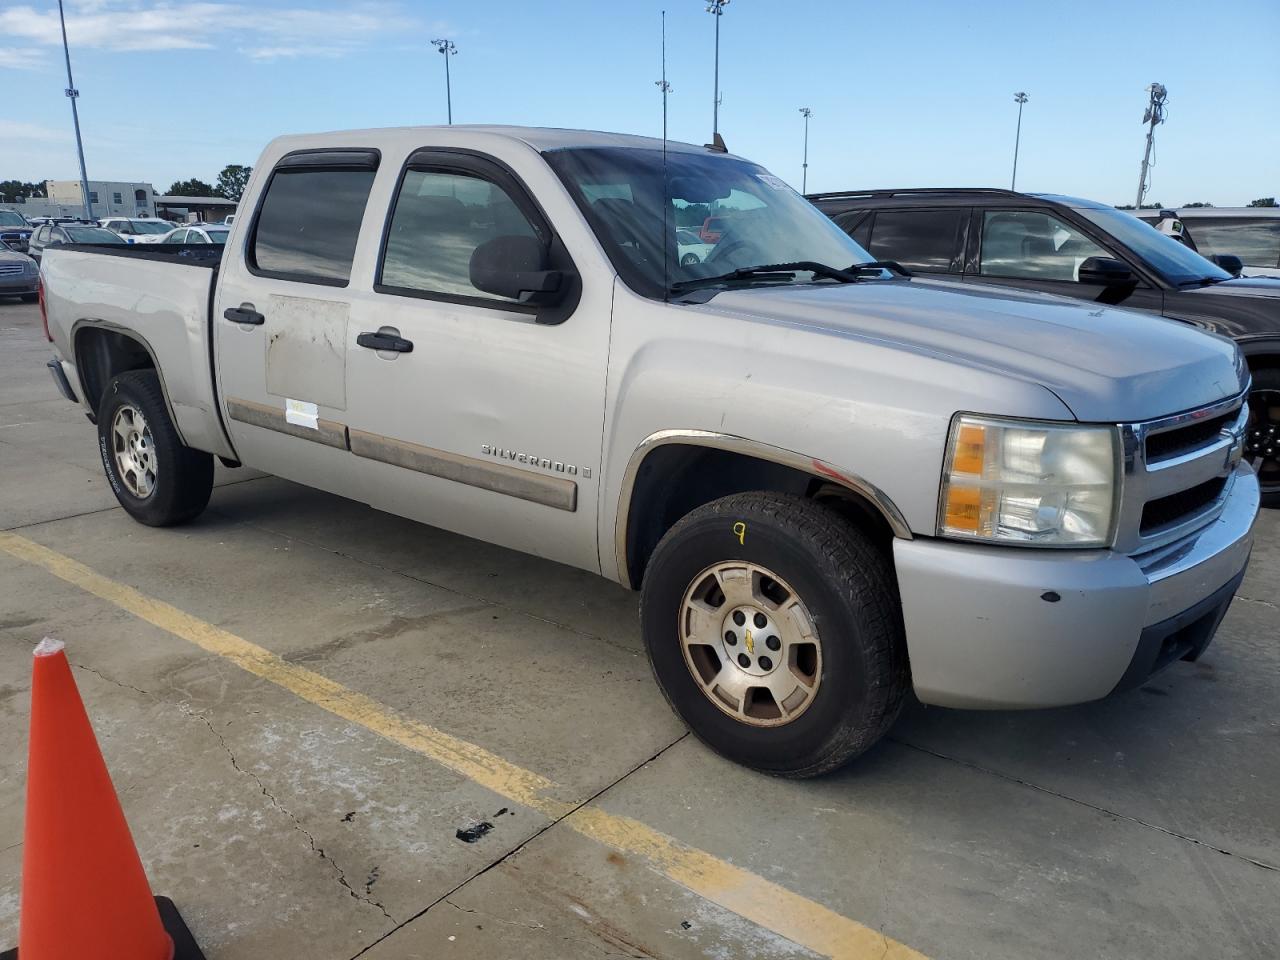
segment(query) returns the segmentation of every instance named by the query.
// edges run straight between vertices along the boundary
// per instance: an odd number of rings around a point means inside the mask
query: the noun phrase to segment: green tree
[[[227,199],[239,202],[247,186],[252,167],[235,164],[225,166],[218,176],[217,189],[220,195]]]
[[[12,202],[20,198],[46,197],[46,189],[44,183],[25,182],[13,179],[0,181],[0,197],[7,201]]]
[[[1263,198],[1259,198],[1252,201],[1247,205],[1250,207],[1275,207],[1280,206],[1275,197],[1267,197]]]
[[[1187,208],[1211,208],[1215,206],[1211,203],[1207,202],[1194,202],[1183,205]]]
[[[196,197],[218,197],[219,195],[215,187],[198,179],[193,178],[188,180],[174,182],[166,193],[170,195]]]

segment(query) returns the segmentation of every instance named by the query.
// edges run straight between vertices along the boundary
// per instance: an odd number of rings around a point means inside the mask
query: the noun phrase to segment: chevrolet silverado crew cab
[[[56,383],[96,421],[103,465],[122,506],[142,523],[165,526],[193,519],[209,500],[214,457],[264,470],[408,518],[592,571],[641,592],[641,630],[659,685],[688,726],[722,754],[762,770],[796,777],[823,773],[865,750],[889,728],[910,690],[926,703],[978,708],[1044,707],[1098,699],[1206,649],[1249,560],[1260,488],[1241,454],[1249,374],[1233,342],[1138,313],[1029,293],[915,280],[879,263],[776,176],[722,149],[575,131],[457,126],[288,136],[272,142],[256,165],[226,246],[50,247],[42,265],[42,294]],[[680,255],[676,223],[718,222],[712,248],[695,263]]]

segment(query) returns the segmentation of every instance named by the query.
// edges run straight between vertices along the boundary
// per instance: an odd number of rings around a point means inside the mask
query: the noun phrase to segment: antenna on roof
[[[663,234],[662,238],[664,283],[664,300],[669,300],[670,292],[670,247],[673,239],[669,223],[671,200],[669,196],[669,183],[667,169],[667,142],[668,138],[667,117],[667,98],[672,88],[666,77],[665,36],[665,9],[661,14],[661,37],[662,79],[656,83],[662,93],[663,115]]]

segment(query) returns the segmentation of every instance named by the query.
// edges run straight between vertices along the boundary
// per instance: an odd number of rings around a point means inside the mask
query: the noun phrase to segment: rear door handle
[[[239,307],[227,308],[224,312],[224,318],[235,323],[254,325],[262,325],[265,321],[265,316],[253,309],[252,305],[246,304]]]
[[[359,334],[356,341],[359,346],[370,349],[405,353],[412,352],[414,346],[411,341],[396,335],[374,332],[364,332]]]

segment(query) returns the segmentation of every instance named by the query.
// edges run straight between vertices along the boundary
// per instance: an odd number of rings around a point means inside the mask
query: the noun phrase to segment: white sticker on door
[[[318,429],[318,404],[292,399],[286,399],[285,417],[287,422],[294,425],[311,429]]]

